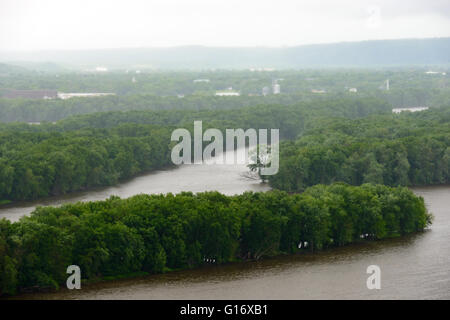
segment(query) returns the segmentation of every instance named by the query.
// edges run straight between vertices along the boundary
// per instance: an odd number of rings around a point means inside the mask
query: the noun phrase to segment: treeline
[[[306,187],[320,183],[326,184],[341,181],[354,185],[366,183],[377,183],[393,186],[444,184],[450,182],[450,107],[412,114],[404,113],[397,115],[382,115],[353,120],[345,119],[320,119],[315,122],[313,127],[295,141],[283,141],[280,147],[280,169],[277,175],[267,177],[272,187],[292,192],[302,192]]]
[[[267,72],[247,71],[163,72],[144,72],[137,74],[134,70],[103,73],[80,73],[62,72],[58,74],[31,72],[2,72],[0,67],[0,122],[31,122],[56,121],[74,115],[111,111],[148,110],[215,110],[234,109],[252,105],[273,104],[288,105],[303,102],[348,98],[376,97],[385,101],[393,107],[422,106],[439,106],[449,102],[448,76],[440,73],[434,74],[425,74],[426,68],[386,70],[343,69],[325,70],[284,70]],[[1,98],[3,92],[9,89],[35,89],[56,90],[62,92],[112,92],[118,95],[95,98],[74,98],[66,100],[54,99],[55,100],[9,99]],[[238,97],[214,97],[216,91],[226,90],[230,87],[242,95]],[[277,80],[281,87],[281,94],[272,95],[272,80]],[[266,86],[269,92],[268,96],[262,96],[262,90]],[[390,89],[386,91],[385,80],[390,79]],[[349,92],[349,88],[356,88],[357,92]],[[435,69],[445,73],[446,69]],[[323,93],[312,93],[313,89]],[[196,83],[195,80],[208,80]]]
[[[112,185],[123,179],[131,177],[140,172],[157,169],[171,164],[170,155],[170,142],[171,128],[148,125],[135,125],[125,124],[108,129],[88,129],[58,132],[22,125],[0,130],[0,202],[6,203],[10,201],[34,199],[51,195],[57,195],[96,186]]]
[[[391,112],[391,107],[385,101],[374,98],[345,98],[339,99],[325,100],[305,102],[288,105],[275,104],[263,105],[251,105],[237,109],[223,110],[177,110],[143,111],[135,110],[127,112],[107,112],[75,116],[60,121],[52,128],[60,130],[74,130],[87,127],[104,128],[112,127],[122,123],[129,123],[186,126],[192,125],[195,120],[202,120],[207,126],[220,129],[231,128],[278,128],[282,137],[286,139],[291,139],[295,138],[306,129],[310,127],[310,123],[319,118],[339,117],[348,118],[359,118],[374,114],[383,114]]]
[[[160,96],[144,94],[129,96],[112,96],[89,98],[73,98],[66,100],[54,99],[56,100],[48,100],[12,99],[0,98],[0,122],[49,122],[56,121],[76,115],[89,114],[99,112],[124,111],[138,110],[151,111],[171,110],[184,111],[189,110],[193,112],[200,110],[216,110],[235,109],[252,105],[261,104],[290,104],[307,99],[299,96],[267,97],[250,97],[246,96],[236,97],[221,97],[197,95],[187,96],[183,98],[179,98],[176,96]]]
[[[347,94],[337,95],[316,95],[308,93],[304,94],[290,94],[262,96],[219,97],[211,95],[192,95],[181,98],[174,96],[160,96],[145,94],[126,96],[111,96],[87,98],[73,98],[65,100],[23,99],[12,99],[0,98],[0,122],[52,122],[67,118],[71,116],[96,113],[96,112],[129,111],[139,110],[144,111],[194,112],[203,110],[207,111],[218,112],[225,110],[233,110],[239,113],[241,108],[258,105],[292,105],[300,102],[307,103],[318,101],[318,103],[334,99],[339,100],[360,100],[365,97]],[[384,96],[376,99],[388,105]]]
[[[30,215],[13,224],[4,219],[0,221],[0,294],[14,294],[28,288],[41,289],[56,288],[67,279],[66,268],[73,264],[80,266],[83,279],[94,279],[140,273],[159,273],[175,269],[196,267],[209,263],[218,264],[238,260],[255,259],[276,254],[319,250],[365,240],[393,237],[423,230],[431,223],[432,217],[426,210],[423,198],[415,196],[408,188],[392,188],[380,185],[366,184],[357,188],[340,183],[329,186],[319,185],[308,189],[302,194],[291,195],[280,191],[261,193],[248,192],[238,196],[226,196],[216,192],[194,194],[185,192],[177,195],[138,195],[128,199],[111,198],[105,201],[71,204],[60,207],[39,207]]]
[[[383,69],[353,68],[348,68],[288,70],[240,70],[188,71],[158,71],[133,68],[103,72],[76,72],[68,70],[56,70],[44,72],[35,72],[19,67],[4,65],[0,65],[0,89],[54,90],[62,92],[113,92],[119,95],[135,95],[174,96],[178,94],[191,95],[213,95],[218,90],[223,90],[231,87],[246,96],[250,94],[262,94],[262,88],[266,86],[270,88],[273,80],[277,79],[283,93],[290,94],[300,94],[311,93],[311,89],[322,89],[329,93],[346,93],[350,87],[355,87],[362,93],[385,91],[384,80],[390,79],[390,90],[417,89],[425,94],[425,99],[429,98],[429,91],[435,89],[446,89],[445,85],[448,80],[448,67],[444,66],[430,67],[436,74],[425,74],[429,67],[404,68],[400,67]]]
[[[96,186],[111,185],[142,172],[157,169],[171,164],[171,146],[175,144],[170,141],[172,131],[177,127],[192,129],[194,120],[204,120],[204,129],[212,127],[224,130],[228,128],[279,128],[281,139],[294,139],[307,127],[310,120],[323,116],[360,117],[375,113],[382,113],[389,109],[386,103],[376,99],[342,100],[287,106],[274,105],[243,108],[238,112],[229,110],[217,111],[162,111],[158,112],[140,111],[100,113],[69,118],[55,124],[47,123],[39,125],[17,124],[0,124],[0,203],[9,201],[34,199],[51,195],[57,195]]]

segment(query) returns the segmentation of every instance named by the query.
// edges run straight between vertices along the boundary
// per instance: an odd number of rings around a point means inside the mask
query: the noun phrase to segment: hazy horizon
[[[450,38],[450,36],[444,36],[442,37],[425,37],[421,38],[417,37],[392,39],[376,39],[366,40],[344,41],[317,43],[312,43],[296,45],[276,46],[264,45],[244,46],[246,45],[238,46],[213,46],[198,44],[175,45],[169,46],[146,46],[124,47],[115,47],[93,48],[71,49],[73,48],[48,49],[26,50],[15,50],[11,51],[7,50],[4,51],[0,49],[0,52],[8,54],[9,53],[22,53],[27,54],[43,52],[87,51],[97,51],[120,50],[135,50],[144,49],[148,50],[188,48],[197,48],[232,49],[236,48],[253,49],[274,49],[293,48],[307,46],[332,45],[334,44],[357,43],[365,42],[382,41],[409,40],[421,40],[444,39]]]
[[[141,0],[115,1],[100,0],[96,1],[20,0],[3,0],[0,4],[0,52],[29,52],[42,51],[163,48],[194,46],[207,47],[263,47],[274,48],[318,44],[380,40],[438,38],[450,37],[450,3],[444,0],[420,1],[416,0],[410,1],[402,0],[393,2],[384,0],[374,1],[365,0],[359,1],[344,0],[337,3],[331,0],[309,1],[280,0],[275,3],[265,0],[240,2],[236,0],[194,0],[190,1],[166,0],[145,1]]]

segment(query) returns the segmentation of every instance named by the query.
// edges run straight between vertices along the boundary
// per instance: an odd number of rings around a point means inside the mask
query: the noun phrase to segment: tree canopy
[[[393,237],[423,230],[431,223],[432,217],[427,211],[422,198],[416,196],[405,187],[393,188],[380,185],[367,184],[357,187],[341,184],[320,185],[307,189],[304,193],[291,195],[281,191],[262,193],[247,192],[236,196],[226,196],[214,191],[196,194],[185,192],[175,195],[139,195],[126,199],[112,197],[104,201],[70,204],[59,207],[39,207],[30,215],[13,224],[4,219],[0,220],[0,294],[13,294],[30,287],[45,288],[56,288],[65,281],[67,265],[79,265],[84,279],[92,279],[140,273],[157,273],[180,268],[190,268],[210,263],[218,264],[237,260],[256,259],[276,254],[318,250],[360,241]]]

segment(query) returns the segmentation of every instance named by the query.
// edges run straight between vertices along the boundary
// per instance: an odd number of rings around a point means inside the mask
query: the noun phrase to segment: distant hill
[[[63,67],[59,64],[52,62],[46,61],[40,62],[42,61],[16,61],[14,64],[21,67],[34,71],[47,72],[62,72],[67,70]]]
[[[8,63],[0,63],[0,74],[13,74],[29,72],[60,72],[67,71],[67,69],[55,63],[49,62],[27,61],[8,61]],[[1,52],[0,55],[1,58]]]
[[[17,66],[8,64],[0,63],[0,75],[10,74],[15,73],[20,73],[27,72],[28,70],[22,67]]]
[[[86,67],[104,66],[112,69],[117,68],[138,68],[175,69],[248,68],[252,67],[283,68],[328,67],[363,67],[450,64],[450,38],[432,38],[423,39],[383,40],[297,46],[298,47],[274,48],[259,47],[247,48],[225,48],[196,46],[163,48],[113,49],[77,51],[46,51],[31,53],[16,53],[12,54],[0,53],[0,61],[20,60],[25,61],[39,62],[47,61],[77,68]]]

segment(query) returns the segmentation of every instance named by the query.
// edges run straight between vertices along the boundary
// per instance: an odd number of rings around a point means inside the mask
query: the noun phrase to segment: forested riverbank
[[[260,193],[249,192],[235,196],[226,196],[216,192],[194,194],[185,192],[177,195],[139,195],[124,200],[114,197],[105,201],[71,204],[60,207],[40,207],[29,217],[22,218],[19,222],[11,223],[4,219],[0,221],[0,293],[13,294],[31,287],[35,289],[54,289],[65,282],[67,266],[73,264],[81,266],[83,279],[97,279],[141,272],[158,273],[181,268],[192,268],[208,263],[218,264],[237,260],[256,259],[282,253],[295,253],[303,250],[314,251],[348,244],[354,242],[389,238],[423,230],[432,222],[432,216],[427,212],[422,198],[416,196],[406,188],[367,184],[357,187],[341,184],[334,184],[329,186],[319,185],[308,189],[302,194],[289,194],[279,191]]]
[[[238,113],[233,110],[188,112],[164,111],[137,111],[102,113],[72,117],[54,124],[49,123],[36,126],[16,123],[0,125],[0,203],[37,199],[53,195],[58,195],[99,186],[109,186],[139,174],[172,165],[170,158],[171,147],[176,143],[170,141],[171,132],[178,127],[184,127],[191,131],[195,119],[204,119],[203,128],[217,128],[222,131],[228,128],[280,128],[280,136],[283,140],[280,146],[280,170],[277,175],[267,177],[272,187],[291,192],[300,192],[311,185],[341,181],[354,185],[365,183],[379,183],[392,186],[401,185],[406,186],[444,184],[450,182],[449,108],[440,108],[418,113],[393,115],[389,113],[389,106],[380,100],[372,99],[345,99],[284,106],[258,106],[241,108]]]
[[[212,191],[195,194],[158,180],[165,188],[124,199],[104,196],[78,200],[83,202],[55,207],[38,207],[31,215],[16,222],[0,219],[0,294],[14,294],[29,290],[55,289],[65,283],[67,266],[74,264],[81,267],[83,279],[89,281],[194,268],[207,264],[219,264],[236,261],[256,260],[273,255],[312,252],[358,242],[396,237],[424,230],[433,221],[422,200],[405,186],[449,183],[450,167],[450,135],[447,81],[443,74],[430,79],[423,71],[381,72],[291,72],[275,73],[211,73],[209,79],[198,84],[189,72],[180,83],[173,75],[148,74],[137,80],[144,94],[132,86],[115,96],[98,98],[48,99],[0,99],[0,204],[40,199],[103,186],[113,186],[127,179],[172,165],[171,151],[176,142],[170,140],[175,128],[185,128],[192,133],[194,121],[201,120],[204,129],[280,129],[280,169],[277,175],[264,177],[275,190],[266,193],[246,192],[248,186],[226,196],[215,191],[222,182],[220,175],[200,190]],[[39,78],[10,75],[1,80],[0,84],[19,84],[22,89],[50,86],[54,89],[69,88],[104,91],[122,88],[124,76],[78,76],[67,74],[56,80],[48,75]],[[430,110],[416,113],[392,114],[392,106],[422,105],[430,103]],[[215,97],[214,92],[229,82],[241,88],[239,97]],[[256,95],[268,81],[280,82],[285,90],[281,94]],[[124,197],[144,192],[139,186]],[[199,178],[190,170],[187,181]],[[230,183],[224,190],[235,189],[236,183]],[[36,125],[16,121],[40,121]],[[353,81],[359,84],[358,89],[348,85]],[[391,77],[392,90],[386,80],[387,76]],[[165,92],[155,97],[154,92]],[[230,173],[223,169],[222,176]]]
[[[335,117],[354,118],[389,112],[389,105],[378,99],[343,99],[331,101],[320,101],[289,106],[272,105],[240,108],[238,113],[234,110],[212,111],[137,111],[100,113],[69,118],[54,124],[31,125],[20,123],[0,124],[0,202],[5,202],[36,199],[52,195],[58,195],[97,186],[107,186],[140,173],[152,171],[172,164],[170,157],[171,146],[175,144],[170,141],[172,131],[178,127],[184,127],[192,131],[193,120],[204,120],[204,128],[217,128],[223,131],[227,128],[279,128],[281,139],[292,139],[296,137],[316,119],[322,117]]]
[[[424,112],[395,115],[378,115],[354,120],[342,119],[321,119],[295,141],[283,141],[280,146],[280,169],[277,175],[267,177],[272,187],[292,192],[300,192],[307,187],[320,183],[326,184],[341,181],[354,185],[366,183],[378,183],[393,186],[408,186],[450,184],[450,107],[445,107]]]

